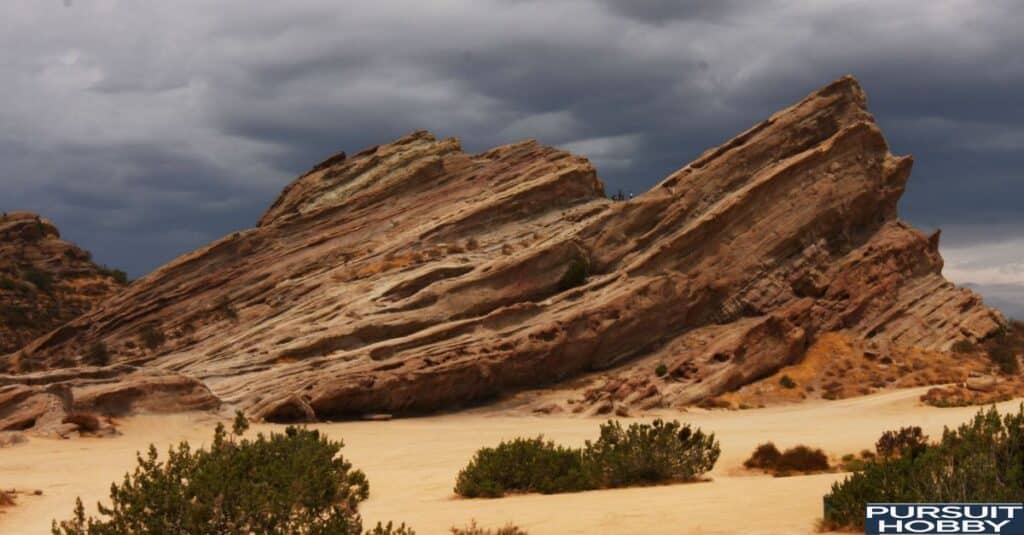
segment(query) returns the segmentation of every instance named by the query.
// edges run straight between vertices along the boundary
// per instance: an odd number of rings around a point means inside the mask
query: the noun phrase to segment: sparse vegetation
[[[977,346],[969,340],[959,340],[953,344],[951,348],[954,353],[963,354],[967,354],[975,352],[977,350]]]
[[[139,336],[140,340],[143,345],[150,350],[154,350],[162,346],[166,340],[164,333],[156,325],[148,324],[141,329]]]
[[[635,423],[624,429],[616,420],[601,425],[598,441],[587,442],[582,449],[561,447],[540,437],[503,442],[493,448],[482,448],[458,475],[454,492],[464,497],[499,497],[509,492],[528,492],[555,493],[659,483],[670,481],[692,481],[711,469],[719,457],[720,449],[714,436],[675,421],[654,420],[651,424]]]
[[[830,469],[827,455],[820,449],[814,449],[804,445],[799,445],[781,452],[773,443],[769,442],[758,446],[752,454],[744,464],[747,468],[763,470],[777,476],[786,476],[795,473],[809,473],[826,471]]]
[[[945,429],[938,443],[924,443],[919,447],[911,440],[916,446],[902,449],[899,455],[866,461],[862,470],[833,485],[831,492],[825,496],[825,510],[824,527],[831,529],[838,528],[863,529],[865,504],[875,502],[967,503],[972,502],[1024,502],[1024,455],[1024,404],[1014,413],[1002,415],[994,408],[979,411],[973,419],[956,429]],[[888,432],[890,437],[899,437],[901,432]],[[916,431],[903,434],[916,437]]]
[[[781,454],[777,447],[771,441],[757,446],[751,456],[744,463],[745,468],[756,469],[771,470],[776,467]]]
[[[884,458],[892,458],[902,456],[915,456],[926,448],[928,437],[925,435],[920,427],[915,426],[911,427],[904,427],[896,431],[888,431],[884,432],[876,443],[876,451],[878,455]]]
[[[452,527],[450,530],[451,535],[527,535],[527,532],[514,525],[510,524],[496,530],[480,528],[474,519],[470,524],[462,528]]]
[[[655,375],[659,377],[664,377],[668,372],[667,365],[664,363],[659,363],[655,369]]]
[[[782,375],[779,380],[779,383],[783,388],[790,389],[796,388],[796,382],[788,375]]]
[[[222,296],[218,301],[215,308],[218,314],[227,319],[234,320],[238,318],[238,314],[237,310],[231,302],[226,296]]]
[[[100,272],[104,275],[113,278],[117,282],[121,284],[128,284],[128,278],[126,272],[119,269],[110,268],[106,266],[100,266]]]
[[[86,353],[85,359],[87,363],[96,366],[105,366],[109,364],[110,358],[108,349],[105,343],[101,341],[96,341],[90,345]]]
[[[0,318],[8,327],[31,327],[33,323],[25,309],[16,305],[0,304]]]
[[[284,433],[258,434],[255,439],[241,438],[249,424],[239,413],[230,436],[222,425],[218,425],[209,449],[192,450],[186,442],[170,449],[165,460],[160,459],[153,445],[145,456],[138,455],[138,467],[121,482],[111,485],[110,506],[98,504],[98,517],[87,516],[82,502],[78,500],[71,520],[52,523],[54,535],[122,535],[142,533],[307,534],[355,535],[363,532],[356,505],[368,497],[369,485],[366,477],[339,454],[343,444],[320,435],[318,431],[288,426]],[[387,524],[367,532],[373,535],[414,535],[409,528]]]
[[[383,524],[379,521],[373,529],[366,531],[365,535],[416,535],[415,531],[405,525],[404,523],[400,525],[394,525],[390,520],[387,524]]]
[[[1018,321],[1012,321],[996,334],[985,341],[984,346],[989,357],[998,367],[1001,373],[1008,375],[1017,375],[1020,371],[1019,354],[1024,353],[1024,326]]]
[[[564,273],[559,281],[558,286],[559,291],[564,291],[582,285],[586,280],[589,274],[589,262],[584,258],[580,256],[575,256],[569,263]]]
[[[39,290],[45,292],[50,292],[53,287],[53,276],[49,273],[33,267],[29,267],[23,271],[22,278],[33,285]]]
[[[839,467],[842,471],[853,472],[863,470],[867,462],[875,458],[874,453],[869,450],[863,450],[859,457],[854,454],[847,454],[842,456]]]

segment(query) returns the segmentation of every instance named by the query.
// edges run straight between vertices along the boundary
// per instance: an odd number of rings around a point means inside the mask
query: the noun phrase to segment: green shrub
[[[108,348],[104,342],[100,341],[96,341],[90,345],[87,351],[85,360],[89,364],[97,366],[104,366],[108,365],[110,360]]]
[[[797,386],[795,382],[792,378],[787,375],[783,375],[779,380],[779,384],[784,388],[788,389],[792,389]]]
[[[481,448],[467,466],[459,473],[454,492],[465,497],[501,497],[507,492],[527,492],[552,493],[577,491],[595,488],[583,470],[583,458],[580,450],[558,446],[551,441],[545,441],[541,436],[533,439],[518,438],[507,442],[503,441],[495,448]]]
[[[156,447],[150,446],[147,456],[138,455],[138,466],[119,483],[111,486],[110,507],[98,503],[98,517],[86,516],[82,501],[78,500],[71,520],[53,523],[53,535],[190,534],[195,533],[246,534],[291,534],[354,535],[363,532],[356,505],[368,497],[369,485],[364,474],[339,455],[343,442],[329,440],[317,431],[288,426],[284,433],[258,434],[255,439],[240,438],[249,424],[239,414],[231,436],[219,423],[209,449],[192,450],[186,442],[169,450],[166,460],[159,460]],[[403,526],[394,529],[390,524],[369,532],[375,535],[408,535],[413,533]]]
[[[598,487],[619,487],[640,484],[649,484],[667,481],[690,481],[713,468],[721,451],[713,435],[705,435],[700,429],[692,430],[689,425],[682,425],[678,421],[666,422],[657,418],[650,425],[635,423],[624,429],[617,421],[610,421],[600,427],[600,438],[592,443],[588,441],[584,448],[584,456],[588,471],[596,474]]]
[[[159,348],[165,343],[166,339],[165,335],[158,327],[152,324],[144,326],[140,332],[139,337],[142,344],[149,349],[152,350]]]
[[[954,430],[946,428],[939,442],[902,450],[900,456],[866,461],[862,470],[833,485],[831,492],[825,496],[825,524],[830,527],[863,529],[865,504],[872,502],[922,502],[927,503],[1024,502],[1024,404],[1014,413],[1000,415],[995,408],[979,411],[973,419]]]
[[[664,377],[668,372],[667,365],[664,363],[660,363],[655,367],[655,372],[656,376],[660,377]]]
[[[582,285],[588,276],[589,272],[589,262],[584,258],[577,256],[571,260],[558,284],[559,291],[564,291]]]
[[[915,456],[927,447],[927,442],[928,438],[919,426],[904,427],[896,431],[885,431],[876,443],[876,451],[879,456],[886,458],[891,458],[899,456]]]
[[[23,279],[32,284],[40,291],[49,292],[53,286],[53,275],[49,273],[33,267],[30,267],[23,272],[22,277]]]
[[[540,437],[533,439],[520,438],[502,443],[493,448],[482,448],[458,475],[454,492],[464,497],[499,497],[508,492],[558,493],[672,481],[690,481],[712,469],[721,451],[715,437],[676,422],[655,421],[650,424],[635,423],[624,429],[618,422],[610,421],[601,425],[599,438],[593,442],[587,441],[582,449],[560,447]]]

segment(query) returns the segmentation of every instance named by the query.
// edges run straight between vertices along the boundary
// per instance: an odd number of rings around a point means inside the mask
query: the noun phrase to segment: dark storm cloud
[[[750,6],[749,2],[730,0],[721,0],[713,2],[697,0],[603,0],[599,2],[615,13],[622,16],[653,24],[664,24],[676,21],[687,20],[709,21],[713,22],[725,20],[732,14]]]
[[[1024,263],[1012,246],[1024,227],[1021,168],[1024,163],[1024,64],[1021,10],[1012,2],[711,2],[652,0],[504,0],[449,2],[331,2],[326,0],[256,4],[245,1],[149,3],[97,0],[62,3],[25,0],[7,5],[0,21],[0,100],[0,178],[8,194],[0,196],[0,210],[34,209],[56,220],[67,236],[94,250],[98,259],[140,273],[224,234],[251,225],[285,183],[329,154],[384,142],[424,127],[443,137],[458,136],[471,152],[530,136],[592,157],[609,190],[643,191],[689,160],[840,75],[853,72],[869,92],[870,105],[896,153],[914,153],[915,170],[900,210],[909,221],[926,228],[941,227],[950,272],[961,282],[975,282],[989,296],[1020,295],[1005,288],[1024,284]]]

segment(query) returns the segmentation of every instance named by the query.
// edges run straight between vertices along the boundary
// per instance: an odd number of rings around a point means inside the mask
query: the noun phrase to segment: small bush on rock
[[[589,272],[589,263],[585,258],[579,257],[574,257],[569,263],[558,284],[559,291],[564,291],[581,285],[585,282]]]
[[[655,421],[650,424],[635,423],[624,429],[618,422],[610,421],[601,425],[599,439],[593,442],[587,441],[582,449],[560,447],[540,437],[533,439],[517,439],[479,450],[466,468],[459,473],[455,488],[457,494],[467,497],[499,497],[508,492],[527,492],[556,493],[674,481],[691,481],[712,469],[721,451],[715,437],[676,422]]]
[[[140,340],[144,346],[151,350],[157,349],[165,343],[166,338],[163,332],[157,328],[157,326],[150,324],[142,328],[139,335]]]
[[[53,288],[53,276],[49,273],[32,267],[27,269],[23,273],[22,278],[26,281],[32,283],[39,291],[48,292]]]
[[[784,388],[788,389],[792,389],[796,387],[796,382],[792,378],[787,375],[783,375],[779,380],[779,384]]]
[[[103,341],[97,341],[90,345],[86,355],[86,363],[97,366],[105,366],[109,364],[109,352],[107,347]]]

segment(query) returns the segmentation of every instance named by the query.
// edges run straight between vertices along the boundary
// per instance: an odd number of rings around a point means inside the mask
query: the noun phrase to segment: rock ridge
[[[145,372],[193,379],[221,402],[274,422],[353,417],[368,413],[416,414],[478,403],[583,376],[595,394],[579,402],[577,410],[606,410],[610,402],[630,407],[685,406],[731,391],[798,361],[819,337],[839,331],[873,347],[909,347],[948,352],[955,341],[979,341],[995,333],[1006,321],[971,292],[944,280],[937,236],[926,236],[899,220],[896,207],[913,165],[910,156],[892,156],[856,79],[844,76],[691,162],[647,192],[628,201],[610,201],[588,160],[529,140],[475,154],[464,153],[457,139],[438,140],[425,130],[352,154],[335,154],[287,186],[254,228],[226,237],[157,269],[93,311],[38,339],[8,360],[31,360],[39,369],[77,368],[87,347],[102,341],[115,363],[128,363]]]

